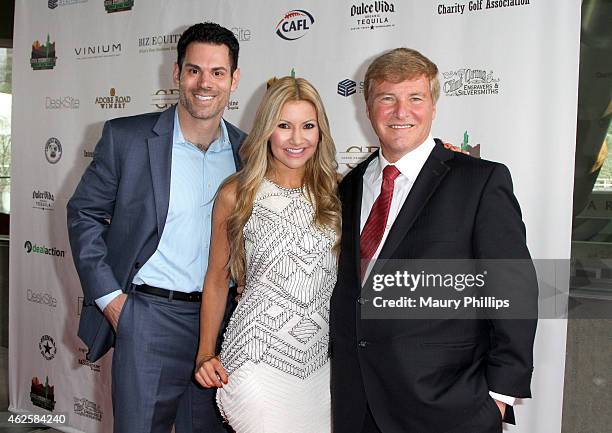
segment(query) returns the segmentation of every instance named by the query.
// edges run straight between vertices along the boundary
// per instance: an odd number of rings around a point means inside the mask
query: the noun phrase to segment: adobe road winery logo
[[[104,0],[104,7],[107,13],[121,12],[131,10],[134,5],[134,0]]]
[[[95,104],[99,106],[102,109],[124,109],[131,101],[131,96],[124,96],[118,95],[115,88],[110,88],[108,96],[99,96],[95,98]]]
[[[489,95],[498,95],[500,88],[500,80],[494,77],[492,70],[480,69],[473,69],[464,68],[456,70],[442,73],[443,79],[442,89],[447,96]]]
[[[395,4],[391,2],[383,0],[377,0],[372,2],[362,2],[359,4],[353,4],[350,9],[351,25],[350,30],[371,30],[394,27],[395,25],[392,20],[395,12]]]
[[[281,38],[285,40],[296,40],[302,38],[308,32],[315,21],[313,16],[309,12],[299,9],[293,10],[286,13],[276,26],[276,34]]]
[[[45,378],[45,383],[43,384],[39,381],[38,377],[33,377],[31,383],[31,388],[30,397],[32,402],[35,406],[40,407],[44,409],[49,411],[53,411],[55,406],[54,393],[54,386],[50,386],[48,377]]]
[[[27,255],[31,253],[37,254],[48,255],[61,258],[65,257],[65,250],[59,250],[53,247],[52,248],[42,245],[38,245],[28,240],[26,240],[24,244],[24,248]]]
[[[57,346],[52,337],[48,335],[43,335],[38,345],[40,352],[44,359],[49,360],[54,358],[57,351]]]
[[[56,164],[61,159],[62,153],[62,146],[60,141],[56,137],[51,137],[46,141],[44,148],[45,156],[48,162],[52,164]]]
[[[48,34],[46,41],[43,46],[37,39],[32,45],[32,47],[30,63],[33,70],[41,70],[52,69],[55,67],[57,58],[56,56],[55,43],[50,41],[50,37]]]

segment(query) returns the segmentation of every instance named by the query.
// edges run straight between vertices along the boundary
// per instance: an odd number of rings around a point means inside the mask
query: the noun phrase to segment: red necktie
[[[388,216],[393,195],[394,185],[395,180],[400,173],[396,166],[392,165],[387,165],[383,170],[383,178],[380,193],[373,205],[365,225],[362,231],[360,239],[361,273],[362,279],[369,263],[377,249],[382,239],[387,223]]]

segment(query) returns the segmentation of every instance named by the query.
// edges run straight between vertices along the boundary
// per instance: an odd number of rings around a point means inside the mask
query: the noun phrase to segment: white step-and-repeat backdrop
[[[531,254],[538,259],[569,259],[579,46],[580,0],[480,0],[470,1],[374,0],[355,1],[139,0],[23,0],[16,3],[13,76],[14,87],[10,283],[10,411],[65,416],[65,424],[55,427],[68,432],[111,432],[110,353],[94,364],[85,359],[86,348],[76,335],[82,295],[67,240],[65,205],[92,156],[105,119],[163,109],[176,102],[179,94],[170,79],[178,38],[187,25],[202,21],[215,21],[233,30],[240,42],[241,82],[226,111],[226,118],[248,131],[268,79],[291,74],[307,78],[319,89],[328,111],[342,172],[347,170],[378,146],[365,114],[362,79],[368,62],[384,50],[404,46],[418,49],[439,65],[442,88],[433,135],[488,159],[508,164],[523,211]],[[507,427],[510,432],[560,433],[566,328],[565,320],[541,320],[537,335],[532,398],[516,407],[518,427]]]

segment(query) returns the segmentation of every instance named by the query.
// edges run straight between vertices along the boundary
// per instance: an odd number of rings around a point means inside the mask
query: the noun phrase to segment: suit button
[[[134,267],[135,269],[139,269],[141,266],[140,262],[135,262]]]
[[[366,301],[365,300],[365,299],[361,297],[360,296],[357,300],[358,303],[362,305],[364,305]]]
[[[369,343],[365,340],[360,340],[358,344],[359,347],[361,348],[365,348],[368,344]]]

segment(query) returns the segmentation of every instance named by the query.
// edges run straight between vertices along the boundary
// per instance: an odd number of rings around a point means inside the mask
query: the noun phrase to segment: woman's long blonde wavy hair
[[[335,145],[331,136],[328,120],[320,96],[315,88],[306,80],[302,78],[284,77],[275,81],[266,92],[257,110],[252,130],[242,145],[239,153],[244,167],[225,182],[235,184],[236,200],[234,209],[227,221],[227,231],[230,248],[230,256],[228,265],[231,276],[235,282],[241,285],[245,284],[246,266],[243,231],[244,227],[251,215],[256,194],[264,178],[271,166],[273,158],[268,141],[278,124],[282,108],[287,101],[308,101],[316,108],[320,139],[315,153],[306,163],[303,184],[305,196],[313,205],[315,211],[314,222],[319,228],[328,227],[335,231],[338,240],[334,246],[334,252],[338,254],[341,225],[341,207],[337,192],[337,169]]]

